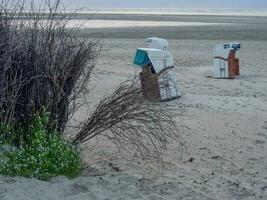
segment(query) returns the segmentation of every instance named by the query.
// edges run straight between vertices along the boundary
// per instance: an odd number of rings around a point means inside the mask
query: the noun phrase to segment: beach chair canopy
[[[137,49],[134,59],[134,63],[135,65],[143,67],[149,65],[153,71],[157,73],[159,72],[166,67],[173,66],[173,57],[170,52],[157,49],[142,48],[138,48],[140,49]]]
[[[152,38],[147,38],[145,43],[146,43],[147,48],[156,49],[162,50],[166,50],[166,52],[169,48],[169,44],[167,40],[162,38],[154,37],[150,37]]]
[[[241,46],[240,42],[231,42],[229,43],[219,44],[215,46],[213,54],[213,57],[221,57],[225,59],[227,59],[229,55],[230,52],[233,51],[235,52],[240,50]]]

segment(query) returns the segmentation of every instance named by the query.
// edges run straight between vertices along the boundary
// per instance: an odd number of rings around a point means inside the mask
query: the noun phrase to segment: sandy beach
[[[85,27],[83,32],[79,33],[83,37],[95,36],[103,42],[103,50],[98,60],[98,64],[92,82],[95,88],[90,100],[96,103],[100,97],[111,91],[121,82],[139,73],[140,69],[135,68],[132,61],[136,48],[144,46],[144,38],[153,36],[162,37],[168,39],[170,44],[170,50],[174,56],[177,75],[178,84],[183,96],[171,103],[185,111],[181,119],[176,119],[189,128],[184,130],[183,136],[186,146],[181,154],[179,144],[173,143],[167,153],[165,160],[165,174],[158,170],[156,164],[146,163],[133,157],[119,154],[113,146],[103,141],[96,147],[91,144],[84,144],[85,151],[84,156],[88,168],[81,177],[70,180],[61,177],[45,182],[34,179],[0,177],[0,200],[57,200],[61,199],[72,200],[118,200],[139,199],[146,200],[150,199],[167,200],[181,199],[190,200],[262,200],[267,199],[267,17],[261,16],[157,15],[127,14],[97,14],[90,16],[90,20],[105,20],[122,21],[115,27]],[[235,79],[229,80],[208,78],[212,75],[212,55],[213,47],[219,42],[240,41],[243,46],[239,52],[241,75]],[[122,171],[117,172],[114,165]],[[185,26],[181,23],[190,23]],[[147,25],[152,20],[153,24]],[[136,27],[131,21],[135,21]]]

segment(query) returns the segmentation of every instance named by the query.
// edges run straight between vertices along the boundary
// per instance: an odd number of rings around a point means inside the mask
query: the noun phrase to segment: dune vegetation
[[[40,6],[33,1],[16,0],[16,1],[2,0],[0,10],[0,126],[0,174],[12,176],[36,177],[42,179],[48,179],[54,176],[62,175],[72,177],[79,175],[83,167],[80,149],[80,145],[98,136],[105,137],[113,142],[121,149],[132,149],[145,159],[158,160],[162,158],[170,141],[180,141],[179,129],[174,119],[176,113],[170,105],[148,102],[143,98],[137,77],[120,84],[114,92],[103,97],[95,107],[90,111],[90,115],[76,126],[71,138],[67,138],[65,132],[76,112],[82,108],[90,109],[87,105],[92,91],[88,89],[93,71],[96,66],[96,60],[101,50],[102,43],[93,38],[84,38],[77,35],[81,27],[71,29],[67,28],[67,23],[75,17],[77,13],[70,13],[65,10],[60,0],[52,1],[44,0]]]

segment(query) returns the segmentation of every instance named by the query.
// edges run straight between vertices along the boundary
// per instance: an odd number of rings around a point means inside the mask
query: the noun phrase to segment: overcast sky
[[[61,0],[67,7],[75,7],[75,8],[79,7],[98,8],[267,8],[267,0]]]

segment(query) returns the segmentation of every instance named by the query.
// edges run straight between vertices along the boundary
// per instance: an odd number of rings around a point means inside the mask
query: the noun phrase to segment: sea
[[[90,13],[111,14],[148,14],[173,15],[212,15],[233,16],[267,16],[267,9],[224,9],[204,8],[165,8],[161,9],[157,8],[147,8],[129,9],[123,8],[101,9],[96,8],[94,9],[87,9],[85,8],[80,11],[82,13]]]

